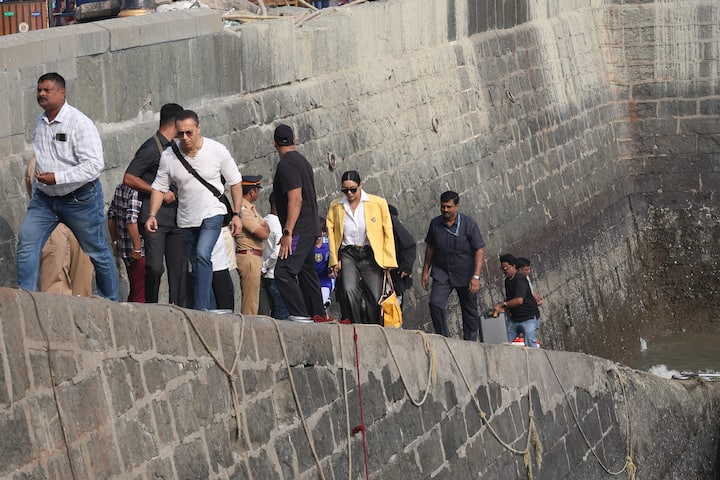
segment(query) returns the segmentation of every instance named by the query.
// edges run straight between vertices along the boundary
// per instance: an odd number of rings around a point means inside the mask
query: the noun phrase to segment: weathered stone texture
[[[375,327],[355,326],[278,324],[282,338],[266,318],[187,312],[192,321],[215,320],[203,330],[208,337],[240,327],[277,344],[301,327],[303,336],[331,348],[309,362],[287,369],[283,358],[259,358],[242,366],[243,373],[264,379],[262,390],[238,383],[238,411],[229,399],[230,384],[206,351],[189,352],[186,357],[169,357],[151,347],[131,352],[113,347],[99,353],[83,336],[59,343],[65,332],[48,324],[50,345],[61,344],[70,358],[83,358],[76,375],[58,384],[52,393],[47,371],[31,377],[26,395],[0,413],[4,442],[0,454],[3,476],[19,478],[151,478],[309,478],[318,476],[317,455],[326,478],[345,478],[351,454],[353,476],[364,475],[366,450],[370,475],[380,478],[451,476],[455,478],[526,478],[522,457],[507,451],[506,444],[523,451],[527,443],[532,407],[534,424],[544,451],[542,468],[533,461],[535,478],[602,478],[603,473],[588,450],[592,446],[607,464],[617,468],[625,460],[628,419],[635,460],[650,472],[676,471],[675,464],[706,474],[720,427],[716,414],[720,393],[717,389],[674,383],[619,367],[608,361],[576,354],[524,350],[508,346],[483,346],[431,336],[427,345],[437,358],[436,377],[428,386],[426,374],[428,354],[417,347],[419,338],[414,332],[390,332],[387,338]],[[103,300],[53,297],[61,312],[72,312],[75,306],[109,311],[116,333],[137,306],[114,304]],[[170,309],[159,309],[153,320],[167,325],[166,336],[197,335]],[[24,310],[33,299],[20,291],[3,289],[2,298]],[[256,348],[236,335],[228,343],[228,350],[244,352]],[[357,384],[353,335],[357,335],[361,384]],[[62,367],[62,356],[50,354],[50,368]],[[32,349],[33,339],[20,339],[19,350]],[[428,387],[427,397],[417,407],[410,402],[409,393],[419,402]],[[679,453],[672,438],[682,438],[685,449]],[[668,440],[647,442],[661,431]],[[49,301],[49,294],[35,294],[38,301]],[[240,414],[241,432],[236,431],[235,414]],[[364,426],[365,435],[347,431]],[[37,451],[56,452],[51,455],[38,455]],[[65,450],[72,460],[72,474]],[[690,457],[678,462],[677,455]]]

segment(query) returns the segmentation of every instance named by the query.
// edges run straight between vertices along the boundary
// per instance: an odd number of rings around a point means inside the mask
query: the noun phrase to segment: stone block
[[[113,349],[114,345],[110,325],[110,320],[112,313],[112,302],[98,299],[82,299],[76,298],[72,304],[73,320],[77,344],[80,348],[90,351],[103,351]]]
[[[36,395],[28,399],[27,406],[30,426],[31,442],[34,448],[50,451],[60,451],[64,446],[64,440],[58,419],[58,414],[54,399],[50,393],[46,395]]]
[[[155,435],[155,430],[152,419],[151,406],[146,406],[138,409],[135,415],[125,415],[115,421],[115,432],[120,453],[126,468],[130,467],[134,469],[145,463],[158,455],[159,449]]]
[[[92,432],[88,437],[87,443],[83,447],[86,451],[85,456],[88,460],[80,466],[92,472],[85,478],[112,478],[118,475],[121,471],[121,466],[112,436],[108,433],[102,432]],[[74,462],[75,469],[78,463]]]
[[[368,372],[368,381],[362,385],[362,398],[363,402],[365,423],[369,426],[383,418],[387,412],[387,407],[383,390],[384,390],[382,383],[374,374],[374,372]]]
[[[553,478],[562,479],[567,477],[570,472],[570,467],[568,463],[568,456],[565,448],[565,444],[561,442],[550,448],[546,448],[543,453],[543,462],[541,467],[537,473],[540,478]]]
[[[674,117],[693,116],[698,114],[698,101],[693,99],[692,100],[676,99],[674,100],[660,100],[657,104],[657,116],[661,118]]]
[[[33,458],[33,446],[31,442],[30,433],[28,429],[28,422],[19,403],[16,406],[0,413],[0,429],[3,433],[0,437],[0,473],[4,476],[25,465]]]
[[[455,408],[451,410],[447,416],[440,421],[440,431],[443,447],[445,453],[446,459],[457,458],[459,449],[464,445],[468,437],[465,427],[465,418],[462,409]]]
[[[265,450],[261,450],[258,456],[250,456],[248,459],[249,471],[253,478],[278,478],[279,473],[278,466],[268,455]]]
[[[159,479],[163,479],[178,478],[173,468],[171,459],[167,458],[158,457],[149,461],[145,469],[148,478]]]
[[[233,455],[233,450],[236,444],[235,423],[233,418],[227,425],[223,422],[214,422],[206,427],[206,441],[210,462],[210,466],[216,474],[222,469],[227,469],[233,466],[234,462]]]
[[[75,352],[70,351],[54,350],[49,353],[45,351],[30,350],[29,356],[33,379],[33,383],[36,387],[41,386],[49,387],[52,385],[50,372],[49,368],[52,368],[52,374],[56,386],[66,381],[70,380],[78,374],[78,364],[76,363]]]
[[[232,366],[232,359],[223,358],[222,352],[219,351],[218,339],[217,322],[221,321],[218,314],[207,312],[200,312],[190,311],[188,315],[191,315],[192,323],[188,322],[189,337],[192,345],[192,351],[199,357],[210,357],[210,353],[218,356],[220,361],[227,365],[228,369]],[[210,352],[206,349],[210,348]]]
[[[425,477],[429,477],[434,472],[443,464],[445,460],[439,430],[435,428],[429,428],[427,434],[419,440],[416,449],[421,469]]]
[[[152,410],[155,421],[156,433],[159,444],[159,446],[165,446],[176,441],[176,437],[173,428],[173,422],[170,404],[165,399],[159,398],[152,401]]]
[[[60,409],[64,418],[75,418],[75,422],[65,423],[66,431],[68,439],[71,443],[76,441],[83,434],[101,430],[107,428],[106,424],[110,417],[108,407],[100,380],[99,369],[94,369],[92,376],[73,384],[67,382],[58,386],[56,390]]]
[[[165,355],[172,355],[184,357],[188,356],[188,342],[187,331],[190,328],[184,316],[173,309],[168,308],[158,307],[165,310],[164,315],[161,309],[156,315],[152,315],[151,325],[155,348],[158,354]]]
[[[180,444],[175,450],[173,458],[177,477],[175,478],[191,479],[210,478],[210,469],[208,465],[208,459],[206,455],[204,445],[201,439],[196,439]]]
[[[271,434],[278,426],[275,420],[275,413],[273,409],[273,405],[265,399],[248,404],[244,414],[247,426],[248,436],[248,442],[256,448],[260,445],[267,443],[271,436]],[[310,414],[306,414],[306,419],[309,415]]]
[[[305,431],[298,421],[293,428],[288,431],[288,435],[294,452],[297,463],[297,467],[300,472],[306,471],[313,467],[315,463],[309,446],[309,442]]]
[[[702,117],[682,119],[679,120],[679,127],[678,132],[683,133],[705,135],[716,135],[717,133],[718,117],[705,116],[707,117]],[[680,147],[685,147],[684,152],[691,152],[695,149],[689,148],[693,145],[687,145],[685,141]],[[673,151],[680,151],[679,148]],[[700,109],[704,108],[701,104]]]
[[[286,436],[279,436],[273,441],[273,446],[280,470],[281,474],[281,478],[297,478],[299,476],[294,467],[295,462],[294,451],[288,437]]]
[[[161,358],[150,358],[142,366],[146,382],[146,387],[149,393],[165,390],[169,381],[178,377],[185,375],[183,363]]]

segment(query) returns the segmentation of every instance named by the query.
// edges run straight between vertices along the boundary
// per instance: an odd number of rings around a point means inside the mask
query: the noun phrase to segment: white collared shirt
[[[32,141],[36,159],[36,172],[54,172],[56,185],[46,185],[34,180],[33,185],[47,195],[58,196],[67,194],[89,182],[98,178],[104,169],[103,147],[99,133],[93,121],[79,110],[65,102],[56,116],[50,123],[45,112],[37,118]]]
[[[353,214],[351,210],[349,202],[346,196],[339,201],[344,207],[346,213],[343,226],[343,233],[342,246],[356,245],[356,246],[369,244],[367,237],[364,210],[364,202],[370,201],[368,195],[361,189],[361,199]]]

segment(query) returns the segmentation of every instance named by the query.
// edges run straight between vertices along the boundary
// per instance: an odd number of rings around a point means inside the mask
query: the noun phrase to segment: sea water
[[[637,369],[651,372],[657,375],[669,378],[680,373],[713,373],[720,374],[720,334],[710,333],[693,333],[685,332],[655,338],[649,341],[640,338],[641,353],[631,366]]]

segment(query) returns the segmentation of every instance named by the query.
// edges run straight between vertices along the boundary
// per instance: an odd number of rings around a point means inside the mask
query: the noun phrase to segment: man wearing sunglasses
[[[459,212],[459,196],[456,192],[446,191],[441,195],[440,202],[441,215],[432,220],[425,240],[426,248],[421,281],[423,289],[428,290],[430,275],[433,279],[430,297],[430,313],[436,333],[449,337],[445,310],[451,290],[457,291],[462,313],[463,327],[463,339],[473,341],[478,341],[479,324],[477,296],[480,286],[480,275],[483,264],[485,243],[476,222],[471,218]]]
[[[123,184],[137,191],[139,199],[142,203],[138,221],[145,251],[144,296],[146,303],[158,303],[162,275],[167,265],[167,276],[169,303],[181,306],[188,306],[187,297],[187,262],[183,230],[176,225],[177,210],[176,187],[172,184],[170,190],[163,195],[163,201],[156,213],[158,226],[156,232],[148,232],[144,227],[150,211],[150,196],[152,192],[152,184],[157,174],[161,155],[170,145],[176,135],[175,116],[184,110],[179,104],[170,103],[162,106],[160,112],[160,123],[157,132],[140,146],[127,168],[123,178]]]
[[[239,235],[242,229],[242,177],[234,160],[227,148],[219,142],[202,136],[199,119],[195,111],[185,110],[176,115],[175,120],[179,149],[166,149],[162,154],[156,178],[153,182],[148,217],[145,227],[147,231],[153,233],[158,230],[157,214],[163,202],[164,194],[170,190],[171,183],[176,183],[178,191],[177,225],[183,229],[187,256],[191,266],[194,283],[193,309],[206,310],[214,308],[212,285],[213,271],[211,256],[213,249],[221,233],[226,207],[215,195],[190,169],[218,192],[224,194],[223,177],[230,186],[234,214],[230,225],[233,236]],[[186,162],[187,168],[181,160]]]

